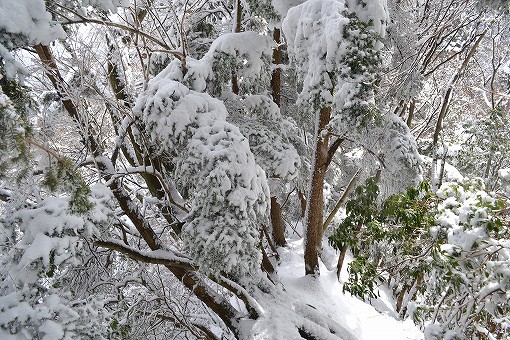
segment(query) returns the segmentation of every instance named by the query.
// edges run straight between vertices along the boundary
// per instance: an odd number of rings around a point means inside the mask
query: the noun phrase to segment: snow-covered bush
[[[506,169],[501,169],[498,171],[498,175],[501,180],[503,188],[503,190],[508,194],[506,195],[510,195],[510,168],[504,168]]]
[[[495,193],[486,191],[482,179],[474,179],[456,183],[446,183],[436,192],[439,202],[436,217],[436,225],[431,231],[438,239],[439,250],[437,264],[431,268],[430,276],[425,278],[426,292],[416,311],[431,319],[431,325],[435,330],[439,324],[444,335],[462,337],[475,334],[500,338],[510,335],[509,303],[510,279],[510,245],[508,241],[510,234],[508,217],[499,213],[508,204],[498,198]]]
[[[508,156],[510,152],[510,137],[508,133],[508,128],[510,121],[502,108],[497,108],[481,118],[464,123],[461,135],[461,140],[459,149],[453,160],[455,165],[463,174],[471,176],[476,176],[484,178],[488,186],[493,189],[498,186],[498,173],[499,169],[510,166],[510,159]]]
[[[377,187],[373,180],[356,190],[356,197],[347,204],[347,216],[330,240],[333,246],[340,248],[347,243],[356,259],[349,265],[350,278],[343,288],[356,296],[374,298],[376,283],[386,282],[393,291],[398,311],[403,315],[412,316],[416,322],[426,328],[430,338],[459,338],[482,334],[496,337],[507,336],[510,332],[508,314],[510,309],[508,292],[510,288],[510,245],[508,241],[508,216],[500,214],[506,204],[493,193],[485,191],[482,180],[477,179],[454,183],[445,183],[436,194],[430,192],[426,183],[391,197],[379,207],[376,203]]]
[[[0,178],[11,174],[12,172],[7,170],[14,165],[22,163],[26,164],[28,160],[28,150],[25,140],[28,134],[27,113],[19,110],[9,97],[0,89]],[[30,100],[16,82],[12,81],[10,89],[18,99],[18,108],[23,108],[27,109]],[[20,170],[14,177],[19,177],[26,173]],[[22,169],[27,167],[21,166]]]
[[[223,34],[212,42],[208,52],[199,60],[188,58],[186,62],[187,70],[183,80],[191,89],[201,92],[207,90],[212,96],[221,96],[224,91],[229,91],[228,87],[234,73],[238,79],[240,94],[259,94],[269,87],[270,75],[269,71],[273,42],[269,37],[252,32],[240,32]]]
[[[276,196],[284,191],[285,185],[296,179],[301,165],[301,158],[292,144],[289,137],[297,128],[295,122],[290,118],[282,116],[278,107],[269,97],[261,95],[251,95],[244,98],[241,102],[241,110],[235,111],[229,115],[228,120],[236,124],[248,139],[250,147],[255,157],[256,162],[264,170],[269,181],[270,186],[271,196]]]
[[[106,329],[102,323],[107,321],[108,314],[103,308],[103,303],[92,295],[79,297],[76,293],[77,287],[67,284],[75,268],[81,266],[91,254],[91,243],[109,229],[113,213],[110,206],[111,194],[103,185],[92,186],[89,198],[91,206],[86,214],[75,215],[71,212],[70,197],[47,197],[38,204],[22,209],[18,209],[3,217],[0,223],[0,246],[4,249],[0,255],[1,270],[0,301],[0,335],[4,333],[16,334],[19,339],[69,339],[85,336],[101,338]]]
[[[346,1],[329,0],[325,1],[315,1],[309,0],[301,5],[291,8],[283,22],[283,29],[288,42],[289,54],[295,62],[297,72],[303,83],[299,98],[303,103],[308,103],[314,108],[333,105],[333,110],[339,114],[337,119],[355,126],[366,123],[376,116],[373,87],[377,84],[377,69],[380,65],[379,51],[383,46],[380,40],[385,31],[386,11],[380,2]]]
[[[227,112],[223,103],[207,94],[194,91],[172,79],[173,70],[171,65],[151,81],[146,92],[138,100],[135,111],[145,126],[145,131],[161,153],[165,152],[171,155],[179,189],[185,196],[190,198],[190,208],[182,234],[187,250],[197,262],[204,272],[214,273],[225,272],[236,276],[259,270],[261,258],[258,248],[260,224],[264,222],[268,206],[268,188],[265,174],[256,163],[246,138],[240,132],[238,128],[226,121]]]

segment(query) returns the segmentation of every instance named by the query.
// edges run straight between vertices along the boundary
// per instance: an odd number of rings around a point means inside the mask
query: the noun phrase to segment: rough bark
[[[282,63],[282,59],[281,38],[280,29],[275,28],[273,32],[273,38],[277,46],[273,51],[273,61],[274,69],[272,73],[271,83],[273,100],[280,108],[281,96],[281,68],[278,66]]]
[[[299,202],[300,200],[300,206],[301,210],[300,217],[303,218],[305,217],[307,204],[307,200],[305,196],[301,190],[299,190],[297,191]]]
[[[416,102],[414,98],[412,99],[411,100],[409,106],[408,114],[406,122],[406,125],[410,128],[411,128],[413,117],[414,119],[414,114],[416,106]]]
[[[305,267],[305,275],[319,275],[319,269],[318,256],[320,249],[318,249],[319,239],[322,235],[323,215],[324,202],[323,197],[323,186],[327,168],[329,135],[325,129],[330,120],[331,112],[331,107],[323,107],[320,111],[319,121],[316,138],[316,144],[314,162],[312,173],[311,184],[307,204],[307,211],[305,245],[304,255]]]
[[[285,232],[285,227],[284,222],[282,217],[281,208],[280,204],[277,201],[276,197],[271,197],[271,204],[270,213],[272,228],[272,237],[276,245],[282,247],[286,245]]]
[[[343,245],[337,262],[337,270],[336,268],[337,279],[340,279],[341,272],[345,258],[346,253],[348,249],[347,245]]]
[[[275,28],[273,32],[273,38],[277,46],[273,51],[273,64],[275,67],[272,73],[271,81],[272,95],[273,102],[280,107],[281,95],[281,69],[277,66],[281,64],[282,53],[281,46],[280,28]],[[281,206],[274,195],[271,199],[271,208],[270,215],[272,227],[272,236],[276,245],[282,247],[286,245],[285,232],[285,226],[282,215]]]
[[[237,0],[236,3],[235,13],[234,32],[237,33],[241,32],[242,11],[243,9],[240,0]],[[232,92],[235,94],[239,94],[239,86],[237,73],[235,69],[232,70],[231,80],[231,84]]]

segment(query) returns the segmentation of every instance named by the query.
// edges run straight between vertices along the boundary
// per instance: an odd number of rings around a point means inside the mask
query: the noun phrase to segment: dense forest
[[[374,306],[394,328],[413,327],[417,339],[502,339],[510,337],[510,3],[506,0],[0,0],[0,339],[377,339],[362,332],[367,316],[357,306]],[[357,317],[358,327],[348,321]],[[384,312],[383,299],[391,311]]]

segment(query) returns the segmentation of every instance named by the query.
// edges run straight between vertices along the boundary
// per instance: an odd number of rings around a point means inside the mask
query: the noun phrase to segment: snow
[[[334,0],[321,1],[317,0],[309,0],[304,3],[289,10],[282,24],[282,28],[286,38],[290,55],[295,59],[298,74],[303,80],[303,89],[300,95],[305,101],[321,98],[327,102],[331,102],[332,98],[327,89],[331,88],[332,80],[328,74],[337,71],[342,65],[341,59],[345,53],[346,47],[341,33],[343,28],[349,21],[342,13],[345,9],[344,3]]]
[[[131,1],[127,0],[82,0],[82,6],[86,7],[87,6],[92,6],[97,7],[106,11],[111,11],[109,12],[116,13],[117,11],[117,7],[128,7]]]
[[[446,181],[457,182],[461,182],[464,178],[464,177],[459,171],[459,170],[449,163],[445,161],[444,170],[444,180]],[[432,158],[428,156],[422,155],[420,155],[420,156],[427,167],[430,167],[432,162]],[[441,160],[437,160],[436,168],[439,168]]]
[[[385,23],[387,19],[386,1],[372,1],[361,4],[351,0],[346,1],[332,0],[309,0],[290,9],[282,24],[282,28],[287,40],[289,55],[295,62],[297,73],[303,82],[303,88],[300,94],[300,100],[319,106],[334,104],[333,109],[341,110],[359,105],[368,106],[367,97],[360,100],[357,96],[361,90],[360,83],[374,81],[365,78],[371,73],[366,71],[360,72],[351,70],[350,62],[355,58],[371,58],[370,63],[377,63],[376,52],[383,47],[380,38],[385,36]],[[363,31],[358,28],[354,28],[357,20],[372,24]],[[374,47],[360,53],[358,45],[372,43]],[[349,18],[353,14],[357,19]]]
[[[305,1],[303,0],[272,0],[272,4],[277,13],[281,15],[282,17],[286,16],[286,15],[290,8],[294,7],[303,3]]]
[[[174,79],[180,76],[174,65],[170,65],[150,82],[147,91],[140,96],[134,109],[135,114],[142,119],[154,144],[158,146],[160,152],[168,152],[174,154],[175,176],[181,180],[175,184],[183,190],[194,191],[194,196],[190,203],[190,211],[182,235],[186,248],[197,262],[202,271],[207,272],[215,270],[227,272],[248,273],[258,270],[261,258],[256,248],[259,241],[258,225],[265,221],[268,204],[269,191],[265,174],[257,164],[246,137],[242,135],[238,128],[226,121],[227,111],[223,103],[206,93],[201,93],[187,87]]]
[[[289,141],[286,125],[292,128],[296,125],[281,115],[278,107],[269,97],[261,95],[251,95],[238,102],[245,107],[237,112],[228,115],[228,119],[240,128],[241,133],[249,140],[250,147],[255,157],[257,164],[261,166],[271,180],[270,185],[271,192],[275,197],[277,192],[281,191],[280,185],[293,180],[297,177],[301,161],[300,157],[297,151]],[[267,126],[268,121],[272,122],[271,126]]]
[[[302,240],[297,240],[289,243],[289,248],[278,248],[281,255],[281,264],[277,269],[286,292],[304,304],[311,306],[331,319],[335,321],[356,339],[363,340],[399,340],[424,339],[423,333],[413,324],[412,320],[398,320],[392,304],[384,291],[380,291],[381,297],[373,302],[373,306],[358,299],[347,293],[342,293],[342,283],[337,280],[335,271],[328,271],[325,265],[321,263],[320,275],[317,279],[310,276],[303,276],[304,270],[302,248]],[[340,281],[347,280],[347,272],[344,268]]]
[[[65,333],[64,332],[61,325],[51,320],[46,320],[39,328],[39,330],[46,334],[45,335],[42,339],[43,340],[48,340],[59,339],[63,338]]]
[[[502,182],[503,189],[510,195],[510,168],[506,168],[504,169],[500,169],[498,172],[498,176],[501,178]]]
[[[240,87],[242,92],[251,87],[264,89],[269,82],[268,76],[270,67],[270,60],[275,43],[271,37],[250,31],[234,33],[227,33],[220,36],[213,41],[207,53],[199,60],[190,57],[186,57],[186,66],[187,72],[184,78],[180,72],[180,63],[175,61],[170,64],[166,71],[161,72],[172,78],[181,80],[187,84],[189,88],[198,92],[203,92],[207,89],[209,93],[220,95],[223,90],[222,86],[230,81],[232,71],[236,71]]]
[[[17,34],[21,34],[27,37],[30,42],[35,43],[49,44],[52,41],[58,38],[65,38],[66,34],[60,25],[56,25],[52,20],[51,14],[46,11],[44,2],[41,0],[2,0],[0,3],[0,27],[10,33]]]

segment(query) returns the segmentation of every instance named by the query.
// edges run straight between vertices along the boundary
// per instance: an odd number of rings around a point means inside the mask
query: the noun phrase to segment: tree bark
[[[407,128],[411,128],[413,117],[414,119],[414,115],[416,104],[416,102],[414,98],[412,99],[411,100],[409,106],[407,119],[406,121],[406,125],[409,127]]]
[[[235,21],[233,29],[235,33],[237,33],[241,32],[241,28],[242,12],[243,9],[241,4],[241,0],[237,0],[236,2],[235,13]],[[238,93],[239,95],[239,86],[237,73],[235,69],[232,70],[231,81],[231,88],[233,93],[237,95]]]
[[[273,102],[280,108],[281,93],[281,69],[278,67],[281,63],[281,55],[282,57],[281,44],[280,29],[275,28],[273,32],[273,38],[277,46],[273,51],[273,64],[275,67],[272,73],[271,84]],[[283,221],[281,207],[274,195],[271,199],[271,206],[270,215],[272,227],[272,236],[276,245],[281,247],[286,246],[285,231],[285,226]]]
[[[277,201],[276,197],[271,197],[271,203],[270,214],[272,226],[272,236],[274,241],[276,245],[281,247],[286,246],[285,231],[285,227],[284,222],[282,217],[281,208],[280,204]]]
[[[345,257],[346,253],[348,249],[347,244],[343,245],[337,262],[337,267],[336,272],[338,281],[340,279],[341,271]]]
[[[300,217],[303,218],[305,217],[307,204],[307,200],[305,196],[301,190],[298,190],[297,192],[298,198],[300,202],[300,209],[301,207]]]
[[[329,134],[325,129],[330,120],[331,114],[331,107],[324,107],[320,110],[319,122],[316,134],[316,144],[314,162],[312,173],[311,185],[307,205],[307,213],[304,258],[305,264],[305,275],[320,275],[319,269],[318,256],[320,249],[318,249],[319,237],[322,237],[323,213],[324,206],[323,191],[324,181],[327,169]]]
[[[282,61],[281,39],[280,30],[281,29],[275,28],[273,32],[273,38],[277,46],[273,51],[273,66],[275,67],[272,73],[271,83],[273,100],[280,108],[281,96],[281,68],[279,67]]]

